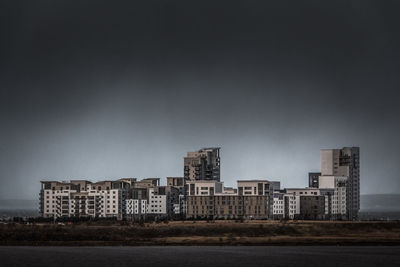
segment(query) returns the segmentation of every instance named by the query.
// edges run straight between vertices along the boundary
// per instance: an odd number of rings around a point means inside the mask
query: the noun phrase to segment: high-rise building
[[[348,177],[346,187],[346,202],[347,220],[354,220],[358,219],[358,215],[360,207],[360,156],[359,147],[345,147],[341,149],[321,149],[321,176],[344,176]]]
[[[185,180],[211,180],[220,181],[220,150],[219,146],[214,148],[203,148],[195,152],[188,152],[187,155],[184,159],[184,176]]]

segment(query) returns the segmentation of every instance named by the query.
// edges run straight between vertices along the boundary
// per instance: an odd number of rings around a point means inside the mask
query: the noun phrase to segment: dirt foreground
[[[0,225],[0,245],[5,246],[13,245],[70,246],[118,246],[123,245],[128,246],[151,245],[400,245],[400,222],[395,221],[387,222],[338,222],[316,221],[291,221],[287,222],[267,221],[247,221],[243,222],[225,221],[208,222],[204,221],[176,221],[167,223],[151,223],[142,225],[124,222],[90,222],[79,224],[65,225],[43,224],[26,225],[20,224],[6,224]]]

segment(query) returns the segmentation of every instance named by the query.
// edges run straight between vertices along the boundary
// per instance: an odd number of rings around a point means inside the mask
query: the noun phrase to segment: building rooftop
[[[191,181],[186,181],[186,183],[224,183],[224,182],[213,180],[195,180]]]

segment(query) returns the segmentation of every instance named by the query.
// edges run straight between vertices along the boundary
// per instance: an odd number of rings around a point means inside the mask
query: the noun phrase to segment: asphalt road
[[[0,266],[132,266],[205,266],[209,267],[222,266],[337,266],[400,266],[400,247],[366,246],[347,246],[343,247],[335,246],[301,246],[291,247],[287,246],[279,247],[275,246],[257,247],[247,246],[243,247],[211,246],[168,246],[166,247],[0,247]]]

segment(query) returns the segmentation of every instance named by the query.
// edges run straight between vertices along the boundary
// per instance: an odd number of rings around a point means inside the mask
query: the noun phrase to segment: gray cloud
[[[0,4],[2,41],[0,45],[0,117],[2,125],[0,135],[0,179],[8,185],[0,187],[0,198],[35,198],[42,179],[86,178],[95,180],[128,176],[141,177],[182,175],[184,153],[205,146],[222,145],[222,179],[232,186],[238,178],[265,178],[281,180],[284,186],[306,186],[307,172],[319,170],[319,149],[355,145],[361,147],[361,193],[397,193],[400,189],[398,160],[399,141],[398,108],[399,62],[398,3],[394,1],[337,1],[330,3],[315,1],[280,1],[272,4],[261,1],[203,1],[196,3],[177,1],[144,3],[88,1],[73,4],[66,1],[18,2],[5,0]]]

